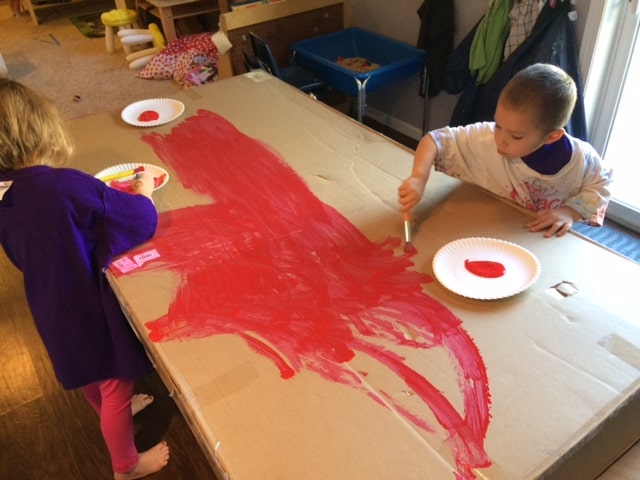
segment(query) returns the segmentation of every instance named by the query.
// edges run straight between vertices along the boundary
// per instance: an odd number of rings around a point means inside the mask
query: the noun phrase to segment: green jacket
[[[512,5],[512,0],[491,0],[486,12],[479,24],[472,42],[469,60],[469,68],[472,74],[476,75],[476,84],[485,84],[500,66],[504,53],[504,49],[510,26],[509,17]]]

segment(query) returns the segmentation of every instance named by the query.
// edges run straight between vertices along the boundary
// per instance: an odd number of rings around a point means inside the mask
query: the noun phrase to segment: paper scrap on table
[[[159,252],[155,249],[152,249],[136,255],[132,257],[124,256],[113,262],[112,266],[116,268],[119,273],[124,274],[139,268],[149,261],[159,258],[160,256]]]

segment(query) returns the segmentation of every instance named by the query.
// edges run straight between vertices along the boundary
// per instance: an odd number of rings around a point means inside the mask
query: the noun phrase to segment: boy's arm
[[[611,168],[603,163],[599,155],[590,144],[581,144],[580,152],[584,157],[584,161],[583,176],[580,191],[575,195],[567,200],[564,206],[568,207],[577,212],[580,216],[580,221],[592,226],[602,226],[611,195],[610,189],[613,172]]]
[[[548,238],[554,236],[562,236],[570,230],[574,223],[581,219],[581,215],[575,210],[567,206],[540,212],[537,214],[535,219],[527,223],[526,227],[532,232],[536,232],[546,230],[544,237]]]
[[[606,209],[610,199],[609,187],[612,179],[612,171],[603,165],[598,154],[590,146],[584,154],[586,165],[584,169],[586,173],[582,181],[582,187],[576,195],[568,199],[563,207],[540,212],[532,222],[526,224],[530,231],[539,231],[547,229],[544,237],[561,236],[571,229],[574,223],[581,221],[592,226],[602,226]]]
[[[434,162],[437,155],[437,147],[432,137],[428,134],[421,139],[415,154],[414,158],[411,176],[402,182],[398,190],[398,199],[401,206],[401,211],[407,212],[419,202],[423,194]]]
[[[593,175],[589,177],[583,186],[582,190],[575,196],[571,198],[566,202],[565,206],[571,208],[579,213],[583,222],[589,225],[598,227],[602,226],[607,208],[611,197],[610,189],[612,171],[610,169],[601,167],[595,171]]]

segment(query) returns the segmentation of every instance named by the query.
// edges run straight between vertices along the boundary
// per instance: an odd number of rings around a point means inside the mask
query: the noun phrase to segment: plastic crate
[[[294,43],[292,46],[295,62],[299,65],[312,70],[323,77],[325,81],[334,87],[352,96],[359,96],[365,92],[371,92],[382,86],[413,76],[422,69],[427,56],[425,51],[371,32],[356,28],[346,30]],[[362,57],[373,63],[379,64],[380,68],[367,72],[360,73],[336,63],[339,58],[351,58]]]

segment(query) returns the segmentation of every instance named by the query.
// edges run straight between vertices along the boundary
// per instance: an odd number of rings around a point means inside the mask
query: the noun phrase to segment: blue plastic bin
[[[358,97],[364,109],[364,95],[384,86],[412,76],[423,69],[427,55],[425,51],[371,32],[356,28],[349,29],[294,43],[292,49],[296,63],[321,75],[326,82],[349,95]],[[342,58],[361,57],[381,66],[377,69],[369,72],[359,73],[337,64],[337,59]]]

